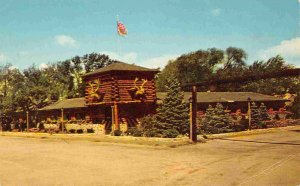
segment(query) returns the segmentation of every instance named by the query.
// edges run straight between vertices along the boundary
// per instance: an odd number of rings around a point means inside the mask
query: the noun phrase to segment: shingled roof
[[[129,64],[122,62],[116,62],[114,63],[102,68],[100,68],[92,72],[87,73],[82,76],[88,76],[103,73],[111,71],[135,71],[152,72],[159,72],[159,70],[157,69],[151,69],[139,66],[133,64]]]
[[[64,108],[64,109],[75,108],[83,108],[88,107],[85,104],[85,98],[83,97],[80,98],[66,99],[58,101],[50,105],[40,109],[41,111],[46,110],[56,110]]]
[[[277,101],[289,101],[286,99],[278,98],[278,97],[261,94],[252,92],[198,92],[197,95],[197,102],[200,103],[214,103],[235,102],[247,102],[248,97],[250,97],[252,101],[256,102]],[[75,108],[86,108],[85,99],[84,97],[80,97],[82,98],[77,98],[61,100],[52,104],[41,109],[40,108],[41,111],[50,110],[57,110],[62,108],[66,109]],[[160,102],[165,98],[166,94],[166,92],[157,92],[157,97],[159,102]],[[184,92],[184,98],[188,103],[190,96],[191,98],[191,92]]]
[[[287,101],[287,100],[273,96],[258,93],[250,92],[198,92],[197,95],[197,102],[202,103],[211,103],[216,102],[214,103],[220,102],[218,103],[227,102],[246,102],[249,97],[252,101],[256,102],[271,101]],[[157,95],[158,99],[162,100],[165,98],[166,94],[165,92],[157,92]],[[191,92],[184,92],[184,98],[187,102],[191,96]]]

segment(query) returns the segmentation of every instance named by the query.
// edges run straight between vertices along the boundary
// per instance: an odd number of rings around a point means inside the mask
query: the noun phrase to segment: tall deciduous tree
[[[246,66],[245,59],[246,61],[247,56],[246,52],[243,49],[234,47],[228,47],[226,50],[226,56],[224,65],[224,69],[237,67],[241,67]]]
[[[194,83],[203,81],[208,80],[216,69],[217,65],[222,63],[224,56],[224,51],[214,48],[204,50],[200,50],[186,54],[182,55],[175,60],[174,61],[170,61],[160,74],[158,75],[157,82],[157,86],[160,91],[166,91],[164,85],[167,81],[168,77],[172,74],[178,79],[181,84],[190,83]]]
[[[90,72],[100,68],[102,68],[115,62],[117,61],[115,60],[110,59],[108,55],[95,53],[90,53],[92,54],[87,54],[82,57],[82,60],[84,64],[86,73],[87,72]]]

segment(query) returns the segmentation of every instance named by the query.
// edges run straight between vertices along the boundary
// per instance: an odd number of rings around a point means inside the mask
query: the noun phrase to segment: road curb
[[[0,136],[8,137],[29,138],[39,139],[52,140],[76,141],[101,142],[108,143],[121,144],[144,145],[148,146],[167,147],[172,147],[172,148],[184,145],[190,144],[189,141],[188,137],[172,138],[154,138],[144,137],[122,136],[114,136],[106,135],[84,134],[60,134],[38,133],[31,133],[9,132],[0,132]]]
[[[244,136],[255,135],[269,133],[277,132],[286,130],[295,129],[300,129],[300,125],[295,125],[297,126],[278,127],[279,128],[260,129],[256,129],[248,131],[234,132],[230,133],[216,134],[212,134],[202,135],[202,137],[209,139],[219,139],[226,138],[237,137]]]

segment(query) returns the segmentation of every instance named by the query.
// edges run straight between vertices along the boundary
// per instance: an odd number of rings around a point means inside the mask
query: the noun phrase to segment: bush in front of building
[[[162,137],[165,138],[175,138],[181,134],[175,129],[166,129],[168,130],[164,130],[162,133]]]
[[[155,128],[151,129],[144,129],[143,132],[143,136],[148,137],[161,137],[162,135],[161,136],[161,131]]]
[[[143,136],[143,131],[135,127],[130,127],[132,128],[128,128],[128,129],[125,133],[125,134],[130,136],[139,137]]]
[[[233,130],[231,126],[233,126],[233,122],[232,119],[228,113],[225,113],[224,109],[222,104],[218,103],[214,109],[210,104],[206,111],[204,118],[202,119],[201,130],[205,133],[212,134],[223,133],[232,132]]]
[[[122,135],[122,131],[118,130],[114,130],[112,133],[113,136],[121,136]]]
[[[140,123],[140,128],[144,130],[150,129],[157,128],[159,127],[156,117],[156,115],[146,115],[148,116],[144,116],[144,117],[139,119]]]
[[[143,132],[143,136],[148,137],[162,137],[162,131],[163,131],[160,127],[157,120],[156,115],[149,115],[140,119],[140,127]]]

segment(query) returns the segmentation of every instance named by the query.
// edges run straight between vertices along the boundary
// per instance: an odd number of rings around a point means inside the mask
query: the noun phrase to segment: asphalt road
[[[161,148],[141,146],[108,144],[102,143],[55,140],[0,137],[0,185],[4,186],[9,185],[144,185],[226,185],[289,185],[293,186],[300,185],[300,127],[293,129],[264,134],[242,137],[229,138],[220,140],[211,140],[204,144],[191,145],[174,148]]]

